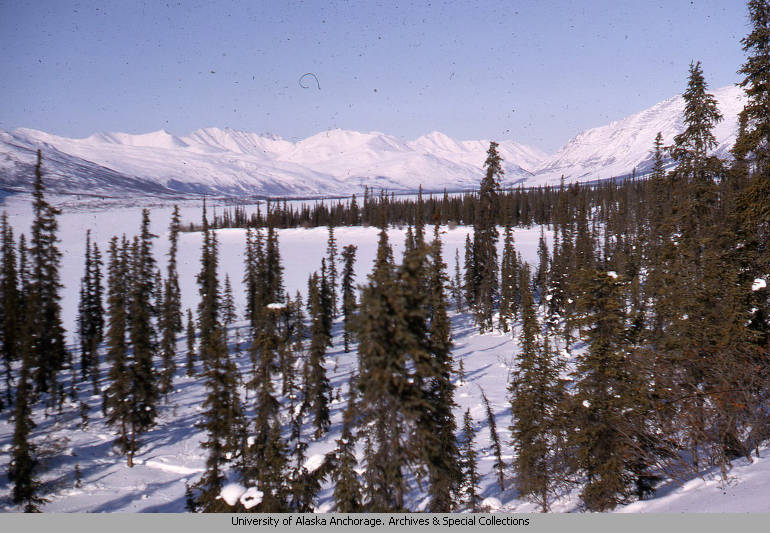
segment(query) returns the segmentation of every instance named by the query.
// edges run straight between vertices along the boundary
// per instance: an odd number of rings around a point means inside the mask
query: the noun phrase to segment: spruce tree
[[[169,247],[166,277],[163,287],[162,309],[160,311],[161,351],[163,364],[162,366],[160,392],[166,396],[171,390],[173,378],[176,370],[175,358],[176,354],[176,338],[183,330],[181,304],[181,293],[178,280],[177,261],[178,240],[180,229],[180,216],[179,207],[175,204],[169,228]]]
[[[281,274],[283,270],[278,252],[278,241],[272,224],[268,230],[266,253],[262,252],[261,237],[258,231],[250,245],[247,241],[247,262],[246,269],[247,299],[252,300],[247,306],[247,314],[251,316],[252,328],[252,338],[249,354],[253,364],[253,375],[246,387],[254,393],[255,402],[254,409],[255,415],[250,437],[240,468],[244,483],[255,484],[264,495],[262,502],[254,509],[265,512],[279,512],[287,509],[288,501],[287,487],[284,482],[288,451],[286,443],[281,435],[281,425],[279,415],[280,404],[273,388],[273,375],[280,370],[283,354],[291,347],[286,344],[292,340],[279,330],[280,317],[290,307],[270,304],[279,304],[285,295],[276,293],[277,288],[282,288]],[[258,277],[250,278],[250,272],[256,273]]]
[[[669,299],[666,294],[666,288],[675,282],[675,274],[672,260],[677,254],[670,235],[673,231],[671,215],[670,191],[671,185],[667,180],[664,165],[663,135],[659,131],[653,143],[653,154],[654,162],[650,179],[651,193],[653,200],[649,214],[650,226],[646,249],[646,260],[649,266],[644,288],[646,299],[651,302],[649,311],[651,320],[650,335],[656,339],[662,338],[664,327],[668,325],[676,313],[674,306],[669,305]]]
[[[101,256],[97,245],[91,243],[90,230],[88,230],[86,236],[85,271],[81,284],[80,299],[78,313],[78,331],[81,347],[81,372],[83,379],[91,377],[94,393],[97,393],[97,384],[99,364],[98,348],[103,339],[104,323],[104,311],[102,303],[102,296],[103,290],[101,280]]]
[[[237,316],[235,303],[232,288],[230,281],[229,275],[225,275],[225,279],[222,306],[222,320],[225,328],[228,328],[235,320]]]
[[[207,440],[201,444],[208,452],[205,472],[195,487],[196,491],[195,500],[197,508],[207,512],[224,511],[223,503],[218,498],[224,479],[224,467],[227,460],[243,448],[242,429],[244,425],[239,396],[237,392],[237,368],[229,356],[224,329],[221,323],[217,269],[218,265],[217,235],[209,228],[205,202],[203,208],[203,241],[201,253],[201,269],[196,278],[199,286],[200,301],[198,307],[198,321],[200,329],[199,351],[206,387],[206,398],[204,402],[204,417],[200,427],[206,431]]]
[[[264,291],[262,287],[264,280],[262,269],[264,265],[264,258],[262,248],[262,241],[261,234],[258,230],[254,233],[249,226],[246,231],[246,248],[244,256],[244,275],[243,282],[246,288],[246,303],[245,318],[248,320],[252,335],[257,326],[256,322],[258,315],[261,311],[262,307],[268,303],[264,301]]]
[[[477,431],[474,426],[474,422],[470,414],[470,410],[466,410],[463,419],[463,430],[460,442],[461,455],[460,466],[462,474],[461,494],[463,497],[463,503],[473,512],[479,512],[480,509],[479,476],[477,468],[477,455],[474,442]]]
[[[590,511],[606,511],[627,500],[633,489],[634,476],[630,466],[633,453],[631,433],[626,422],[634,418],[632,414],[639,404],[637,396],[639,389],[635,386],[634,373],[628,357],[622,280],[613,272],[594,271],[587,281],[587,290],[581,305],[581,322],[586,327],[584,338],[590,348],[579,356],[575,373],[576,389],[574,398],[573,429],[570,435],[574,466],[587,478],[580,497]]]
[[[361,494],[361,486],[356,469],[357,462],[355,454],[355,447],[356,441],[354,431],[357,416],[356,401],[357,397],[355,383],[355,376],[351,376],[349,383],[348,392],[347,406],[343,414],[343,423],[340,438],[336,440],[335,460],[336,467],[332,475],[334,482],[334,499],[337,513],[350,513],[362,511]]]
[[[328,267],[325,258],[322,258],[320,276],[318,280],[319,310],[321,323],[327,342],[328,346],[332,346],[332,330],[333,320],[332,293]],[[311,302],[308,300],[308,307],[310,307]]]
[[[267,217],[270,222],[268,228],[265,246],[265,265],[264,270],[265,274],[266,294],[268,303],[282,302],[284,294],[283,279],[283,267],[281,263],[278,236],[276,229],[272,223],[273,217]]]
[[[0,396],[0,408],[4,402],[9,408],[12,404],[13,390],[12,364],[20,358],[20,336],[22,324],[22,294],[20,290],[16,251],[12,228],[8,222],[7,215],[4,211],[0,223],[0,347],[5,373],[5,403]]]
[[[290,409],[294,409],[298,385],[296,373],[299,355],[304,353],[304,342],[307,336],[301,295],[298,290],[293,300],[287,296],[286,312],[282,316],[280,351],[279,355],[280,363],[280,371],[282,378],[282,395],[289,398]]]
[[[537,294],[537,299],[542,305],[545,300],[549,279],[548,280],[549,274],[548,270],[549,262],[549,252],[545,240],[543,227],[541,227],[541,231],[538,243],[538,267],[534,279],[534,284]]]
[[[446,266],[443,260],[439,227],[438,222],[434,228],[434,239],[430,246],[427,269],[429,321],[428,336],[430,355],[430,362],[425,368],[426,372],[424,376],[427,404],[423,415],[418,420],[417,431],[423,431],[424,454],[429,476],[429,493],[431,497],[430,510],[434,512],[450,512],[453,506],[452,495],[456,490],[461,480],[456,436],[456,422],[453,414],[454,402],[454,386],[451,379],[453,363],[451,352],[452,348],[451,326],[447,313],[447,306],[445,290],[448,280],[446,273]]]
[[[473,268],[474,276],[472,289],[473,303],[477,323],[482,332],[492,327],[492,316],[499,294],[497,247],[498,234],[497,227],[497,215],[499,208],[500,180],[503,176],[502,159],[497,150],[497,142],[491,142],[484,165],[486,174],[481,183],[477,208],[475,215],[473,243]]]
[[[99,376],[99,357],[97,347],[101,344],[104,339],[104,331],[105,325],[104,312],[104,292],[102,268],[104,264],[101,251],[96,243],[93,243],[91,265],[92,271],[90,275],[92,292],[90,296],[90,315],[92,316],[93,342],[94,349],[92,380],[93,390],[97,392],[97,379]]]
[[[24,512],[39,512],[39,506],[47,501],[38,495],[41,487],[39,481],[35,477],[35,471],[40,464],[35,456],[35,447],[30,441],[30,433],[35,426],[31,416],[31,400],[33,395],[30,380],[30,360],[29,343],[30,338],[25,330],[21,357],[22,363],[18,381],[14,414],[14,428],[8,476],[9,481],[14,484],[11,494],[13,503],[24,506]]]
[[[208,451],[205,473],[195,486],[196,492],[195,496],[196,508],[204,512],[223,512],[227,510],[219,495],[225,479],[225,466],[229,458],[241,450],[242,438],[240,431],[243,426],[243,422],[237,390],[237,375],[234,363],[229,359],[224,338],[224,329],[215,326],[201,342],[201,352],[206,354],[207,362],[204,366],[204,376],[207,392],[203,405],[203,422],[198,426],[206,431],[207,439],[200,445]]]
[[[507,223],[504,232],[504,243],[501,264],[500,304],[499,313],[499,327],[504,332],[508,332],[518,312],[519,297],[518,276],[519,266],[518,266],[512,229],[509,223]]]
[[[509,389],[513,422],[511,428],[513,445],[517,453],[513,464],[516,475],[516,483],[519,494],[540,505],[543,512],[547,512],[554,489],[557,470],[555,462],[556,424],[555,416],[560,398],[559,369],[549,345],[547,336],[541,341],[540,326],[537,319],[533,297],[526,283],[522,288],[522,330],[520,340],[521,351],[518,356],[518,365],[512,376]]]
[[[59,291],[61,287],[59,272],[61,253],[56,245],[58,226],[56,216],[61,212],[46,201],[42,172],[42,155],[38,149],[33,190],[33,209],[34,217],[32,225],[29,253],[30,271],[28,307],[30,346],[34,360],[34,378],[36,391],[51,394],[48,402],[51,406],[60,392],[57,380],[57,374],[63,367],[67,359],[61,315],[60,296]]]
[[[455,249],[455,265],[454,272],[455,272],[452,285],[452,297],[454,302],[455,310],[460,313],[463,309],[463,279],[461,273],[459,257],[459,249]]]
[[[258,329],[251,346],[252,357],[257,363],[253,379],[246,385],[254,392],[255,400],[254,412],[255,416],[250,443],[245,451],[245,456],[241,470],[244,481],[248,483],[254,483],[264,495],[262,503],[258,506],[258,510],[266,512],[279,512],[286,509],[286,488],[284,484],[284,472],[287,461],[287,447],[281,436],[281,426],[279,416],[280,403],[276,397],[272,383],[274,373],[279,370],[279,354],[282,349],[280,337],[275,333],[273,310],[264,309],[262,318],[258,322],[263,325]]]
[[[722,164],[718,157],[708,154],[718,145],[712,131],[714,126],[723,119],[717,107],[717,102],[713,95],[707,92],[708,87],[699,61],[690,65],[687,88],[683,94],[685,105],[683,117],[685,129],[682,133],[674,137],[674,143],[669,149],[672,157],[678,165],[672,175],[686,190],[686,194],[680,196],[686,203],[677,207],[680,228],[684,231],[683,239],[695,238],[699,236],[708,211],[716,201],[716,188],[714,177],[720,177],[723,171]]]
[[[131,248],[130,281],[130,292],[128,320],[128,331],[132,349],[129,367],[131,382],[129,401],[129,438],[127,454],[129,467],[133,466],[133,457],[138,447],[138,436],[154,425],[157,414],[156,405],[159,393],[154,359],[157,353],[156,334],[152,318],[155,310],[151,300],[155,290],[154,281],[155,261],[152,255],[152,239],[157,237],[150,233],[149,226],[150,222],[148,209],[143,209],[140,234],[134,238]]]
[[[741,83],[748,101],[741,115],[743,125],[735,142],[736,167],[743,160],[751,170],[749,183],[738,199],[737,208],[742,228],[748,239],[755,278],[759,278],[770,270],[770,212],[767,199],[770,194],[770,111],[770,79],[770,5],[766,0],[749,0],[748,7],[751,31],[741,42],[747,58],[739,72],[745,76]],[[770,312],[769,305],[766,299],[755,304],[766,315]]]
[[[472,308],[476,299],[476,288],[478,285],[478,278],[476,265],[474,257],[474,252],[470,234],[466,234],[464,249],[464,263],[463,290],[464,298],[466,305]]]
[[[708,397],[709,392],[725,390],[725,382],[731,382],[742,342],[734,333],[743,329],[739,324],[746,319],[725,308],[744,299],[739,296],[727,293],[728,288],[743,285],[734,275],[743,268],[731,261],[725,251],[737,239],[732,233],[730,220],[720,213],[720,191],[715,180],[725,177],[722,162],[709,152],[717,146],[712,130],[721,117],[714,96],[708,93],[700,63],[691,65],[685,94],[684,132],[675,137],[672,155],[679,164],[670,177],[681,187],[673,202],[671,223],[677,235],[675,251],[671,252],[670,268],[677,273],[661,295],[665,306],[673,310],[670,323],[661,340],[666,349],[666,366],[673,370],[684,395],[682,426],[696,463],[704,440],[736,440],[737,429],[719,430],[723,437],[710,437],[712,421],[725,428],[720,419],[731,418],[729,403],[715,405]],[[729,457],[722,446],[714,446],[711,451],[713,462],[720,464],[725,472]],[[734,341],[734,346],[726,347],[726,341]]]
[[[361,423],[358,437],[366,443],[364,457],[364,504],[366,509],[375,512],[403,510],[405,490],[404,471],[407,464],[403,427],[406,423],[402,407],[402,391],[407,389],[404,354],[394,340],[401,334],[399,317],[401,311],[392,295],[397,294],[396,278],[391,249],[386,231],[383,226],[380,232],[377,253],[373,270],[368,277],[369,282],[362,291],[356,335],[359,342],[359,368],[357,384],[360,392],[360,405]]]
[[[287,443],[288,453],[292,463],[288,473],[288,497],[287,508],[293,512],[305,513],[313,511],[312,502],[321,486],[305,465],[307,448],[309,443],[303,439],[303,422],[308,406],[307,401],[302,401],[291,415],[289,438]],[[306,368],[305,376],[307,375],[310,369]]]
[[[122,454],[129,449],[128,427],[130,412],[129,398],[131,386],[131,376],[129,367],[127,337],[128,321],[128,272],[129,268],[128,245],[124,235],[120,246],[117,236],[111,239],[109,248],[107,314],[107,333],[106,337],[107,351],[106,358],[109,366],[107,375],[108,385],[103,397],[103,405],[108,425],[118,430],[117,444]]]
[[[313,422],[315,429],[314,437],[318,439],[328,430],[330,423],[328,401],[330,386],[323,364],[328,343],[327,332],[325,328],[322,292],[323,288],[319,286],[319,278],[316,272],[311,278],[309,300],[311,327],[311,336],[307,363],[308,370],[306,374],[305,393],[310,410],[313,415]]]
[[[483,404],[485,408],[490,435],[491,448],[494,454],[495,460],[493,467],[495,469],[499,486],[501,491],[505,490],[504,474],[505,464],[502,458],[502,446],[497,432],[496,419],[488,399],[482,389],[481,391]]]
[[[357,246],[353,245],[348,245],[343,248],[342,255],[343,265],[341,289],[342,293],[342,300],[344,351],[349,352],[350,345],[353,339],[353,321],[357,306],[355,284],[354,286],[355,274],[354,266],[356,257]]]
[[[195,325],[192,310],[188,308],[187,313],[186,337],[187,343],[186,368],[186,375],[189,377],[195,375]]]
[[[766,181],[769,174],[770,163],[770,4],[765,0],[749,0],[747,4],[749,18],[751,25],[751,33],[741,40],[743,51],[747,53],[747,59],[738,72],[745,76],[739,85],[744,89],[748,101],[743,111],[747,125],[741,136],[735,142],[744,146],[745,151],[753,155],[756,175],[764,176]]]
[[[328,282],[329,284],[332,316],[336,318],[338,311],[338,281],[337,258],[338,253],[337,248],[337,242],[334,233],[334,226],[330,223],[328,227],[327,254],[326,261]]]

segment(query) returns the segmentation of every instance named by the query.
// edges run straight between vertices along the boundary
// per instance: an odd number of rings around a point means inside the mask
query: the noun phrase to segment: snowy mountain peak
[[[393,136],[378,132],[371,132],[365,133],[356,131],[339,129],[331,129],[309,137],[296,143],[294,150],[289,156],[294,159],[305,162],[315,159],[326,160],[334,158],[346,157],[353,154],[381,152],[395,152],[408,150],[406,143]]]
[[[276,135],[264,135],[227,128],[208,127],[197,130],[192,133],[186,138],[190,144],[223,151],[249,155],[273,157],[286,152],[293,147],[293,143],[287,141]]]
[[[457,141],[442,133],[437,131],[433,131],[416,139],[409,144],[416,149],[428,151],[446,151],[450,152],[467,151],[467,147],[463,146]]]
[[[143,134],[113,133],[101,132],[81,140],[84,141],[98,142],[128,146],[148,148],[158,148],[162,149],[185,148],[189,145],[180,138],[163,129],[156,131]]]

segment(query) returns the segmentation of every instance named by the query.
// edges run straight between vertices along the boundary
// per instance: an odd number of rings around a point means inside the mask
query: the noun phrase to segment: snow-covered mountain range
[[[397,191],[414,191],[421,185],[427,191],[474,189],[480,180],[489,140],[458,141],[436,131],[412,141],[377,132],[364,133],[337,129],[325,131],[294,143],[273,135],[252,133],[228,129],[204,128],[182,137],[161,130],[147,134],[101,133],[82,139],[70,139],[27,128],[0,133],[0,186],[13,189],[27,189],[32,180],[36,149],[41,148],[49,185],[54,191],[104,196],[193,194],[298,196],[343,194],[361,191],[366,186]],[[673,97],[631,117],[580,133],[552,156],[510,140],[499,141],[505,168],[504,185],[557,183],[563,174],[568,182],[592,180],[627,175],[635,168],[643,174],[651,165],[650,147],[657,132],[661,131],[667,144],[683,129],[681,116],[684,104],[681,97]],[[726,155],[734,140],[737,128],[737,115],[744,103],[741,89],[731,86],[714,91],[725,119],[715,128],[719,154]]]
[[[119,133],[99,133],[83,139],[72,139],[28,129],[0,133],[0,184],[21,188],[31,180],[36,150],[42,148],[45,170],[52,188],[62,191],[110,196],[142,190],[150,194],[200,193],[230,195],[268,195],[291,196],[341,194],[361,191],[365,185],[397,191],[415,191],[420,184],[427,190],[472,188],[477,186],[489,141],[456,141],[436,131],[410,142],[378,132],[364,133],[336,129],[323,132],[298,142],[291,142],[272,135],[262,135],[229,129],[205,128],[181,137],[162,131],[139,135]],[[533,176],[531,171],[546,158],[538,150],[505,140],[500,145],[508,183],[525,181]]]

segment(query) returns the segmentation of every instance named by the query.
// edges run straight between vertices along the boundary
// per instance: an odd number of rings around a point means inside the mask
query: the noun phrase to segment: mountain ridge
[[[68,138],[26,128],[0,133],[0,185],[13,189],[30,188],[35,150],[42,149],[45,166],[53,191],[75,193],[174,195],[183,194],[299,196],[351,194],[366,186],[402,192],[416,191],[419,186],[428,191],[476,189],[482,175],[489,140],[457,140],[435,130],[410,141],[378,131],[364,132],[339,129],[326,130],[295,142],[270,133],[256,133],[227,128],[203,127],[181,137],[163,129],[146,133],[98,132],[84,138]],[[590,181],[648,172],[652,164],[651,146],[656,133],[661,130],[666,145],[683,129],[682,114],[684,103],[681,96],[674,96],[639,112],[598,127],[582,131],[551,155],[511,140],[498,141],[505,172],[503,186],[557,184],[563,175],[566,182]],[[737,115],[744,103],[743,91],[734,85],[713,90],[724,118],[713,130],[719,145],[714,153],[727,159],[737,131]]]

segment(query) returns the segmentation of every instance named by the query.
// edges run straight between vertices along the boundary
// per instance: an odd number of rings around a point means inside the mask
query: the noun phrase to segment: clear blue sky
[[[163,128],[182,135],[200,127],[215,126],[274,133],[293,140],[330,128],[381,131],[409,139],[436,129],[458,139],[509,138],[552,152],[581,130],[624,117],[683,91],[690,60],[701,60],[711,88],[738,82],[737,71],[744,58],[739,42],[749,29],[743,0],[592,1],[511,0],[507,2],[381,1],[352,2],[322,1],[94,2],[0,0],[0,130],[29,127],[67,136],[86,136],[97,131],[147,132]],[[320,90],[306,77],[304,90],[297,81],[306,71],[317,74]]]

